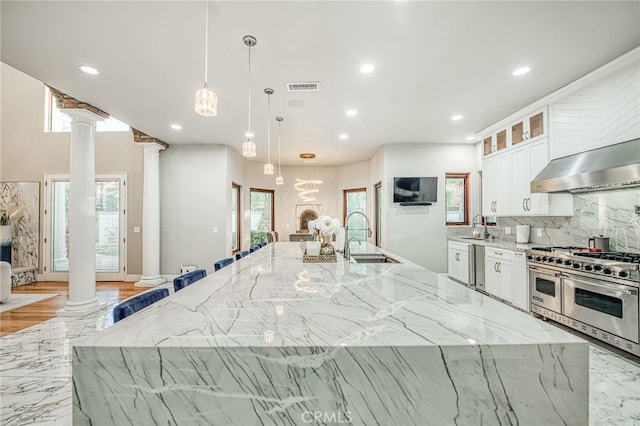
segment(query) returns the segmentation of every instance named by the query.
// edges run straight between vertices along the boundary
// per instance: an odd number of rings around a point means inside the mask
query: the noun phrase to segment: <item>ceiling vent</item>
[[[304,92],[319,91],[319,82],[296,82],[294,83],[287,83],[287,88],[289,92]]]

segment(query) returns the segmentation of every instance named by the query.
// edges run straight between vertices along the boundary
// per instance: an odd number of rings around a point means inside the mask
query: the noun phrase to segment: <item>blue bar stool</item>
[[[254,245],[250,247],[249,252],[252,253],[256,251],[262,247],[259,245]]]
[[[174,279],[173,283],[174,285],[174,289],[176,292],[197,281],[207,276],[206,270],[202,269],[192,271],[184,274]]]
[[[234,259],[232,258],[225,258],[214,263],[214,270],[217,271],[228,265],[232,264],[234,261]]]
[[[160,289],[156,289],[142,293],[124,301],[117,305],[113,310],[113,318],[115,323],[152,304],[160,300],[169,295],[169,290],[165,287]]]
[[[235,254],[237,255],[235,256],[236,260],[239,260],[244,257],[248,255],[249,255],[250,252],[246,250]]]

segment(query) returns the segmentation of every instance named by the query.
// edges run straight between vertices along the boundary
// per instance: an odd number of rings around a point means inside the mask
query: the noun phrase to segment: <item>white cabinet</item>
[[[465,284],[470,284],[470,267],[471,269],[469,253],[471,244],[453,241],[449,241],[448,246],[448,275],[453,278]]]
[[[514,252],[506,250],[491,248],[486,248],[485,255],[485,291],[499,298],[511,303],[513,296],[513,272],[512,274]]]
[[[515,216],[538,215],[547,215],[568,216],[573,215],[573,194],[566,194],[532,193],[530,189],[530,183],[549,162],[549,138],[543,138],[514,149],[510,151],[511,161],[511,197],[510,214]]]
[[[547,136],[547,108],[546,107],[533,112],[512,124],[510,127],[509,139],[510,146],[514,147],[521,143],[529,141],[530,142]]]
[[[506,152],[486,159],[483,162],[482,195],[483,201],[483,214],[486,216],[503,216],[509,214],[510,202],[510,187],[509,183],[510,179],[510,160],[509,153]]]
[[[513,263],[513,277],[512,304],[515,306],[528,312],[529,310],[529,284],[528,275],[525,256],[525,252],[514,252]]]

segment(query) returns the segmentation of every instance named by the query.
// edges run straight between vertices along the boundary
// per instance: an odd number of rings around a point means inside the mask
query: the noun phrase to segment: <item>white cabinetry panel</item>
[[[635,62],[564,97],[551,105],[550,112],[553,142],[551,152],[551,158],[557,158],[584,151],[633,139],[640,137],[640,63]]]

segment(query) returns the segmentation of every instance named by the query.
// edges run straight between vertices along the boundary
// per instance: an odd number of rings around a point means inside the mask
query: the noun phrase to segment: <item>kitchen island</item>
[[[387,252],[402,263],[363,264],[338,258],[337,263],[303,263],[298,243],[273,243],[99,333],[73,343],[73,423],[78,424],[186,424],[219,425],[286,424],[432,425],[465,424],[588,424],[588,343],[417,265]],[[353,247],[353,251],[380,252],[370,244]]]

